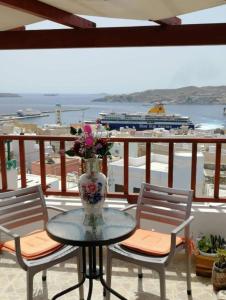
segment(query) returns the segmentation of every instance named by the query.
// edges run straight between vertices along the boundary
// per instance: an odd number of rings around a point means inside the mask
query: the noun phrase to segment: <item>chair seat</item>
[[[20,238],[21,250],[22,257],[28,260],[33,260],[47,255],[57,250],[63,246],[59,243],[53,240],[47,235],[46,231],[35,231],[26,236]],[[2,244],[1,245],[1,249],[10,252],[15,252],[15,243],[13,239]]]
[[[163,233],[152,231],[140,229],[137,229],[133,235],[129,238],[120,243],[120,245],[124,246],[138,252],[154,256],[165,256],[169,254],[170,252],[171,240],[171,236],[172,235]],[[176,245],[178,246],[184,242],[183,238],[177,237],[176,240]]]

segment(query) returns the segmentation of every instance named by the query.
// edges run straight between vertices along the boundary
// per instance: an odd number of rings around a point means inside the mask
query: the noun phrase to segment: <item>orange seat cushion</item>
[[[53,240],[47,235],[46,231],[35,231],[28,235],[20,238],[21,252],[22,256],[28,260],[35,259],[42,257],[51,253],[63,246],[59,243]],[[1,249],[7,251],[11,252],[15,252],[15,243],[13,239],[2,244],[1,245]]]
[[[170,253],[171,235],[169,234],[159,233],[159,232],[137,229],[133,235],[129,238],[120,243],[122,245],[138,252],[140,252],[154,256],[164,256]],[[176,240],[176,244],[177,246],[182,243],[183,243],[183,239],[177,236]]]

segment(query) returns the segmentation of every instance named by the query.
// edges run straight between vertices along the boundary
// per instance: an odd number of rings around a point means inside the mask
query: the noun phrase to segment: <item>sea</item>
[[[149,107],[141,102],[135,103],[116,103],[94,102],[93,100],[101,97],[103,95],[79,94],[21,94],[17,97],[0,97],[0,115],[5,114],[12,114],[17,112],[18,110],[27,108],[42,111],[51,111],[48,116],[27,119],[23,119],[23,122],[34,123],[42,126],[46,124],[55,124],[55,115],[54,113],[56,104],[61,104],[62,110],[67,109],[73,109],[77,111],[62,112],[62,123],[66,125],[82,122],[88,120],[97,120],[99,112],[144,112],[148,111]],[[224,105],[165,105],[167,113],[174,114],[178,114],[189,117],[193,121],[195,125],[199,125],[200,129],[206,130],[218,128],[226,128],[226,115],[223,115]]]

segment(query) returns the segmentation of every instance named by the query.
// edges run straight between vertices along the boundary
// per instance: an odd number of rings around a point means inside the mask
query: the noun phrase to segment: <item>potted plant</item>
[[[209,234],[211,235],[205,235],[200,238],[197,242],[196,261],[196,275],[204,276],[207,277],[211,277],[213,265],[217,254],[218,249],[224,249],[225,247],[225,242],[224,238],[219,235],[215,235]]]
[[[213,263],[212,276],[212,281],[214,290],[217,291],[224,289],[226,289],[226,249],[219,249],[217,252],[216,258],[214,264]]]

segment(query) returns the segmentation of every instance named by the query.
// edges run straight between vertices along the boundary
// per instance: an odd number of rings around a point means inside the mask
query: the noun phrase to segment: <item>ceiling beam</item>
[[[43,30],[20,31],[16,32],[12,31],[5,31],[0,32],[0,50],[32,49],[47,49],[70,48],[88,48],[121,47],[134,47],[181,46],[226,45],[226,23],[220,23],[218,24],[200,24],[192,25],[158,26],[130,27],[97,28],[87,29],[65,29]]]
[[[35,0],[0,0],[0,5],[3,5],[11,8],[20,11],[34,15],[38,17],[52,21],[60,24],[74,28],[80,27],[83,28],[91,28],[96,27],[95,23],[88,20],[72,14],[52,6]]]
[[[172,17],[170,18],[159,20],[155,20],[154,22],[159,24],[162,25],[180,25],[182,24],[182,20],[180,18],[176,17]]]

